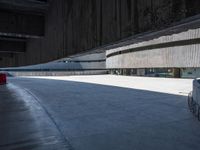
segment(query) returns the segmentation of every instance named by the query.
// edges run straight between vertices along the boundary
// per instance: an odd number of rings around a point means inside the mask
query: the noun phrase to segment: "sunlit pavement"
[[[126,88],[138,89],[143,90],[159,92],[180,95],[188,95],[188,94],[192,89],[192,79],[182,79],[166,78],[162,78],[142,77],[124,76],[104,75],[95,75],[93,76],[73,76],[59,77],[55,77],[49,76],[51,77],[28,77],[31,78],[50,79],[56,80],[71,81],[88,83],[105,85],[121,87]]]
[[[3,118],[0,123],[1,136],[0,147],[7,148],[7,146],[20,147],[19,143],[28,136],[30,139],[36,133],[35,139],[37,139],[36,145],[31,149],[44,149],[45,142],[37,144],[40,139],[45,139],[49,137],[53,137],[55,144],[52,146],[61,146],[57,149],[88,150],[173,150],[195,150],[200,148],[200,124],[192,114],[188,111],[187,104],[187,93],[191,92],[192,84],[192,80],[188,79],[175,79],[153,78],[131,77],[104,75],[102,76],[79,76],[63,77],[21,78],[10,78],[7,86],[0,87],[0,93],[14,92],[18,93],[18,96],[12,96],[9,102],[1,101],[2,104],[0,108]],[[40,124],[37,126],[25,125],[30,122],[24,122],[23,127],[23,131],[28,133],[18,139],[18,134],[22,135],[20,131],[21,127],[16,128],[20,130],[12,135],[11,130],[15,127],[13,121],[17,119],[19,114],[15,113],[18,110],[14,110],[15,115],[9,119],[5,116],[11,112],[3,111],[6,105],[10,105],[15,106],[12,108],[17,108],[21,105],[15,105],[20,100],[27,108],[29,113],[26,117],[32,120],[32,124]],[[48,132],[38,132],[43,131],[44,127],[48,127]],[[19,88],[22,93],[24,92],[26,96],[20,95]],[[32,142],[24,143],[31,147]],[[9,126],[3,125],[9,122]],[[29,99],[28,106],[26,100]],[[8,93],[6,98],[10,97]],[[31,119],[32,117],[36,117],[36,119]],[[9,87],[17,87],[9,89]],[[2,93],[0,97],[2,100]],[[44,135],[48,133],[51,135]],[[20,117],[23,119],[23,115]]]

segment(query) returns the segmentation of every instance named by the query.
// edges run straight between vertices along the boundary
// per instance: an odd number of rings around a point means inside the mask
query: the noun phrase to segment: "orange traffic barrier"
[[[0,73],[0,85],[6,84],[7,83],[7,79],[6,74],[2,73]]]

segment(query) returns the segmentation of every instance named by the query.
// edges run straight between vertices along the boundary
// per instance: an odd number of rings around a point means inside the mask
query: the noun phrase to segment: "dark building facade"
[[[15,2],[11,0],[0,0],[0,34],[1,38],[0,45],[0,63],[1,67],[14,66],[29,65],[42,63],[73,55],[84,51],[93,50],[108,44],[122,40],[131,36],[150,31],[156,31],[167,27],[186,18],[199,14],[200,10],[200,0],[117,0],[48,0],[44,1],[32,0],[19,0]]]

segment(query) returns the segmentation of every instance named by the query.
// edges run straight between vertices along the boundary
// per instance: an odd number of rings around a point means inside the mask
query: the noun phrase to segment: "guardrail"
[[[188,98],[188,105],[190,110],[194,115],[194,116],[198,118],[199,122],[200,120],[200,79],[195,79],[193,82],[193,91],[189,93]]]

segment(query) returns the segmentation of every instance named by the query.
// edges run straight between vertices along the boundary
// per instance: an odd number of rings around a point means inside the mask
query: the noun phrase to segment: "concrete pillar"
[[[176,78],[180,78],[181,76],[181,69],[179,68],[174,68],[173,71],[173,76]]]

